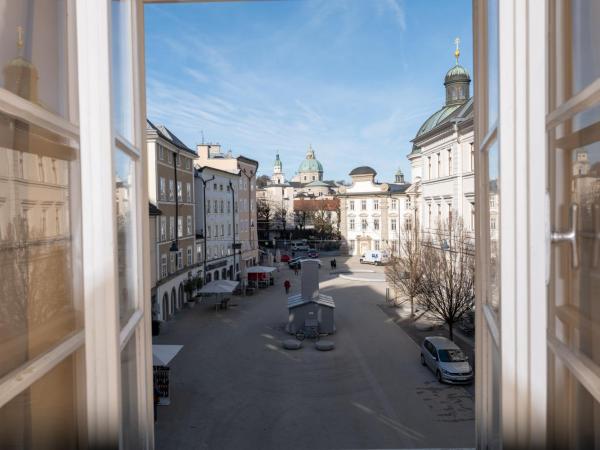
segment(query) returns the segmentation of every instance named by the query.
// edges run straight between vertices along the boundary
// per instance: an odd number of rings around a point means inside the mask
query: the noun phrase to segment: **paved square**
[[[418,345],[377,306],[384,302],[385,283],[346,280],[329,274],[329,261],[325,258],[321,272],[321,292],[335,297],[337,333],[328,339],[335,341],[336,349],[330,352],[318,352],[307,339],[303,350],[291,351],[282,349],[281,341],[290,337],[282,330],[287,319],[286,298],[283,282],[288,278],[292,284],[291,294],[300,291],[300,278],[286,268],[275,274],[276,284],[250,297],[233,297],[230,310],[217,312],[199,303],[194,309],[182,311],[154,343],[185,345],[171,364],[172,402],[170,406],[159,407],[156,440],[156,449],[337,449],[475,447],[474,402],[467,390],[459,386],[439,385],[430,371],[420,365]],[[338,258],[338,267],[344,258]]]

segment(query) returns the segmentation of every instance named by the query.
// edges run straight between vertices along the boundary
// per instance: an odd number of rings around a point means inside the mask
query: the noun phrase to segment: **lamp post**
[[[235,194],[233,184],[231,180],[229,180],[229,187],[231,191],[232,195],[232,227],[233,241],[232,245],[233,255],[233,267],[231,277],[233,281],[235,279],[234,275],[237,271],[236,270],[236,258],[235,258],[237,246],[236,245],[235,221]]]
[[[285,201],[284,194],[285,190],[284,186],[281,187],[282,191],[282,204],[281,208],[282,220],[282,226],[283,224],[282,231],[282,238],[285,239],[286,221],[286,210],[284,207],[284,199]]]
[[[175,239],[169,249],[170,253],[175,253],[176,264],[176,268],[179,269],[178,250],[179,252],[178,245],[179,230],[178,223],[178,207],[179,209],[178,198],[179,192],[177,182],[177,170],[176,166],[177,158],[177,153],[172,151],[173,155],[173,166],[174,174],[175,196]]]
[[[200,180],[203,184],[203,227],[204,225],[203,235],[204,241],[203,245],[204,253],[203,276],[203,282],[206,283],[206,274],[207,252],[206,254],[207,248],[207,235],[206,228],[207,230],[206,217],[206,186],[211,180],[212,182],[215,178],[214,174],[209,180],[205,180],[202,175],[203,168],[199,169],[200,176]]]

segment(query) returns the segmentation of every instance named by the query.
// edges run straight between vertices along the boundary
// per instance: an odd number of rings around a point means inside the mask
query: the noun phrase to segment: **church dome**
[[[314,151],[310,146],[305,159],[300,165],[298,171],[300,173],[307,173],[316,172],[323,173],[323,167],[321,163],[316,159]]]
[[[470,76],[467,69],[457,63],[457,64],[448,71],[445,77],[444,85],[452,83],[459,82],[470,82],[471,80]]]
[[[374,169],[369,166],[361,166],[352,170],[349,174],[350,176],[359,175],[371,175],[375,176],[377,173]]]

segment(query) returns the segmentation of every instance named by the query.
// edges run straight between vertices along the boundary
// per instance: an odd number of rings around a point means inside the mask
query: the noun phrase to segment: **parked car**
[[[422,365],[427,366],[432,370],[440,383],[444,382],[455,383],[472,383],[474,375],[472,368],[468,361],[467,357],[461,349],[452,341],[444,337],[438,336],[425,338],[421,346],[421,353],[420,357]]]
[[[281,255],[281,259],[280,257],[281,262],[289,262],[291,258],[289,255],[285,254]]]
[[[310,258],[317,258],[319,257],[319,253],[315,250],[317,249],[309,249],[307,253],[307,256]]]
[[[387,252],[376,250],[369,250],[361,256],[359,260],[361,264],[368,263],[376,265],[381,265],[386,264],[389,260],[389,256]]]

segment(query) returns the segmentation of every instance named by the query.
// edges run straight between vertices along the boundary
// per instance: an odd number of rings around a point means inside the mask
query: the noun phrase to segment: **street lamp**
[[[199,177],[201,182],[203,183],[203,228],[204,226],[203,234],[203,238],[204,242],[203,245],[204,253],[203,276],[203,282],[206,283],[206,274],[207,252],[207,235],[206,231],[207,227],[206,220],[206,186],[208,182],[215,180],[214,174],[210,179],[206,180],[203,178],[202,174],[204,167],[198,170],[200,175]]]
[[[179,269],[179,264],[178,251],[179,253],[178,244],[179,231],[178,222],[178,209],[179,207],[178,202],[179,192],[177,182],[177,170],[176,166],[177,158],[177,153],[172,151],[173,155],[173,167],[174,173],[175,195],[175,241],[173,241],[169,249],[171,254],[175,254],[176,264],[176,268]]]

